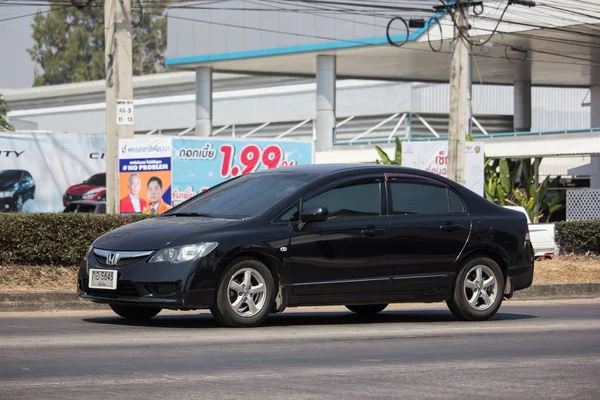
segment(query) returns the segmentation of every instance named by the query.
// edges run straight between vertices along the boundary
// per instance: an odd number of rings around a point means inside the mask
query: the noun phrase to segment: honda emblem
[[[115,265],[118,263],[120,256],[118,253],[110,253],[107,255],[106,262],[109,265]]]

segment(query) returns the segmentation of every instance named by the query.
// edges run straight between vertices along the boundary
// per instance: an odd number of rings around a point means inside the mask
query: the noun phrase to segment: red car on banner
[[[106,177],[105,173],[99,173],[92,176],[88,179],[79,184],[71,186],[68,188],[63,196],[63,205],[65,206],[71,202],[81,200],[101,201],[105,201],[106,197]]]

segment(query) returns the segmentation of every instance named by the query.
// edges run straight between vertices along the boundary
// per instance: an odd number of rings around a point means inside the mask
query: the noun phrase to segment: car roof
[[[422,171],[412,168],[392,165],[374,164],[353,164],[347,163],[345,164],[317,164],[299,165],[259,171],[252,173],[255,174],[290,173],[297,174],[306,174],[318,176],[325,174],[329,174],[347,171],[358,172],[393,172],[420,172]]]

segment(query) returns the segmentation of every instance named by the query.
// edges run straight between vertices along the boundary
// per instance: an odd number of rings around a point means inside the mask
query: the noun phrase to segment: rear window
[[[392,181],[391,184],[393,215],[432,214],[436,214],[457,213],[465,211],[463,202],[457,193],[450,189],[444,186],[414,181],[410,182]]]

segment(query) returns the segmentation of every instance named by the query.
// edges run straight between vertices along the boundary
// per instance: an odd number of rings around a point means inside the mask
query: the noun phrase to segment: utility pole
[[[450,108],[448,134],[448,178],[460,184],[465,186],[465,144],[467,129],[467,120],[471,118],[468,113],[468,96],[470,99],[470,88],[468,84],[470,79],[469,54],[469,43],[462,37],[468,35],[468,23],[469,4],[463,0],[457,0],[455,4],[454,20],[455,24],[450,83]]]
[[[120,213],[118,200],[119,192],[119,172],[118,149],[119,139],[134,138],[133,121],[132,54],[131,25],[131,0],[105,0],[104,18],[105,28],[105,55],[106,89],[106,175],[107,191],[106,195],[107,207],[107,214]]]

